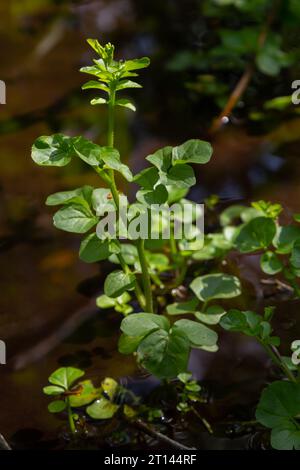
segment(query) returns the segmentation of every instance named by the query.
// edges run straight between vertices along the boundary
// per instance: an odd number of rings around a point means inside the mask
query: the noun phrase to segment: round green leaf
[[[291,252],[294,244],[297,239],[300,239],[300,227],[295,225],[289,225],[287,226],[279,227],[277,231],[276,237],[274,239],[274,245],[276,248],[276,252],[282,254],[287,254]]]
[[[116,210],[116,206],[113,200],[112,195],[110,190],[106,188],[98,188],[93,191],[92,196],[92,204],[93,208],[98,216],[101,216],[108,212],[115,212]]]
[[[133,181],[143,188],[148,190],[152,190],[157,182],[159,178],[159,176],[157,168],[152,167],[142,170],[141,172],[134,176]]]
[[[164,173],[168,171],[168,170],[171,166],[172,162],[172,146],[168,146],[163,148],[156,151],[155,153],[148,156],[146,158],[148,161],[162,172]]]
[[[81,370],[77,368],[69,367],[63,367],[58,369],[52,373],[48,380],[51,384],[60,386],[67,390],[74,384],[74,382],[84,375],[84,371]]]
[[[120,252],[126,264],[134,264],[138,259],[138,254],[136,246],[128,243],[122,243],[120,246]],[[115,254],[110,256],[109,260],[114,263],[120,263],[118,258]]]
[[[75,199],[80,198],[84,199],[90,205],[93,187],[89,186],[83,186],[83,187],[68,191],[58,192],[53,194],[48,197],[46,201],[46,205],[50,206],[61,205],[67,204],[71,202]]]
[[[135,352],[142,339],[144,338],[144,335],[140,336],[130,336],[123,334],[121,334],[118,344],[118,350],[121,354],[128,355],[129,355]]]
[[[86,380],[79,383],[80,389],[80,393],[72,395],[69,396],[70,403],[71,407],[79,407],[84,406],[89,404],[101,395],[101,389],[96,389],[91,381],[92,380]]]
[[[196,180],[193,168],[186,164],[177,164],[168,171],[166,181],[163,182],[169,185],[173,185],[179,188],[189,188],[195,184]]]
[[[251,220],[247,223],[242,226],[240,230],[238,230],[236,237],[235,235],[234,243],[238,250],[243,253],[247,253],[259,250],[264,248],[268,248],[276,234],[276,225],[274,221],[270,218],[264,217],[258,217]]]
[[[71,159],[74,154],[73,143],[73,139],[65,136],[61,134],[57,134],[50,136],[42,136],[37,139],[34,143],[32,149],[32,158],[38,165],[49,166],[59,166],[59,167],[67,165],[71,160]]]
[[[194,163],[203,164],[207,163],[210,159],[212,155],[212,148],[209,142],[196,139],[191,139],[179,146],[173,148],[172,155],[172,160],[173,164],[184,163]]]
[[[232,298],[241,295],[241,288],[239,279],[236,277],[231,275],[220,273],[216,274],[211,274],[195,278],[190,285],[190,287],[199,299],[205,302],[214,299],[221,299]]]
[[[262,255],[260,259],[260,264],[262,271],[266,273],[266,274],[273,275],[283,270],[283,265],[279,258],[278,258],[276,254],[270,251],[268,251]]]
[[[116,149],[108,147],[102,147],[101,150],[101,158],[105,164],[106,167],[110,169],[114,169],[116,171],[120,172],[127,181],[131,182],[133,178],[132,174],[128,166],[122,163],[120,159],[120,155],[118,151]]]
[[[292,249],[291,255],[290,258],[290,262],[294,269],[300,269],[300,239],[297,239],[294,243]]]
[[[267,427],[272,428],[271,439],[271,443],[274,448],[280,450],[291,450],[293,449],[300,450],[300,428],[295,419],[300,413],[300,384],[287,381],[275,381],[268,386],[263,392],[260,399],[256,412],[256,419],[262,424]]]
[[[116,105],[127,108],[135,112],[136,110],[136,108],[130,100],[122,98],[123,99],[119,99],[116,101]]]
[[[62,394],[65,391],[64,388],[57,386],[53,385],[51,386],[47,386],[43,388],[43,392],[47,395],[53,395],[53,396]]]
[[[227,313],[226,312],[223,307],[216,305],[211,305],[213,306],[209,306],[205,312],[195,312],[195,317],[200,321],[207,324],[212,325],[218,324],[223,316]]]
[[[170,326],[169,320],[165,316],[161,315],[154,314],[148,313],[136,313],[128,316],[123,320],[121,324],[121,328],[122,332],[129,336],[135,337],[138,336],[143,336],[151,331],[159,329],[169,330]]]
[[[136,59],[126,60],[124,66],[125,70],[128,71],[140,69],[148,67],[150,64],[150,59],[147,57],[141,57],[143,58]]]
[[[66,407],[66,405],[65,401],[61,400],[56,400],[50,403],[49,403],[48,407],[48,411],[51,413],[58,413],[64,411]]]
[[[103,397],[102,397],[86,408],[87,413],[91,418],[99,420],[104,419],[108,419],[112,418],[117,411],[119,407],[119,405],[113,403]]]
[[[177,321],[176,321],[175,325],[187,336],[192,345],[197,347],[202,346],[212,346],[216,344],[218,337],[216,332],[208,328],[200,323],[190,320],[186,319],[182,319]]]
[[[227,207],[220,215],[220,222],[223,227],[225,227],[231,224],[235,219],[239,219],[240,218],[242,213],[246,208],[246,206],[238,205],[234,205]]]
[[[104,291],[107,296],[114,298],[118,297],[124,293],[125,291],[134,289],[135,283],[135,278],[134,274],[130,273],[125,273],[121,270],[117,270],[112,272],[106,277],[104,285]]]
[[[98,145],[82,137],[78,137],[74,142],[74,149],[78,157],[80,158],[88,164],[92,166],[98,166],[101,162],[101,147]]]
[[[72,203],[62,207],[60,210],[55,213],[53,219],[55,227],[62,230],[69,232],[78,233],[85,233],[93,227],[98,223],[98,218],[93,214],[89,208],[83,205],[76,203]]]
[[[194,298],[189,301],[180,303],[174,303],[167,306],[167,313],[170,315],[181,315],[189,313],[193,313],[196,311],[198,304],[199,306],[199,300],[196,298]]]
[[[136,197],[138,201],[142,203],[150,206],[153,204],[162,204],[166,202],[168,198],[168,192],[165,186],[161,184],[159,184],[155,189],[151,190],[141,190],[137,192]]]
[[[170,378],[177,377],[179,373],[186,371],[189,357],[190,343],[186,335],[178,328],[174,327],[168,332],[164,330],[158,330],[151,333],[142,340],[137,349],[138,359],[147,370],[159,378]]]
[[[95,98],[90,101],[90,104],[93,106],[98,105],[107,104],[107,100],[101,97],[99,98]]]
[[[242,311],[235,309],[231,309],[222,319],[220,325],[226,330],[231,331],[242,332],[249,335],[254,336],[257,326],[260,322],[259,317],[256,313],[249,311]]]
[[[82,90],[91,89],[100,89],[107,92],[109,91],[109,87],[108,86],[104,84],[99,81],[94,80],[90,80],[90,81],[86,83],[82,86]]]
[[[109,240],[100,240],[95,232],[84,238],[81,244],[79,253],[80,259],[88,263],[97,262],[108,258],[110,254],[110,244]]]

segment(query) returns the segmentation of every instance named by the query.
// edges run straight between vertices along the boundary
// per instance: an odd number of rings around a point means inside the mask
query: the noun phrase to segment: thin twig
[[[283,289],[292,293],[294,290],[291,286],[285,283],[278,279],[263,279],[259,282],[264,285],[273,285],[278,288]]]
[[[192,405],[191,409],[196,416],[201,420],[204,426],[210,434],[213,434],[213,430],[209,422],[203,417],[201,415]]]
[[[12,450],[12,449],[6,440],[3,436],[4,435],[0,434],[0,450]]]
[[[247,66],[242,76],[235,87],[223,109],[216,119],[214,121],[209,131],[212,135],[219,130],[223,123],[224,117],[229,117],[238,102],[246,90],[252,78],[255,71],[255,56]],[[282,0],[278,0],[273,3],[272,8],[267,18],[267,20],[259,35],[257,45],[258,50],[262,49],[265,44],[268,34],[272,24],[275,20],[277,11]]]
[[[174,448],[182,450],[196,450],[196,448],[192,447],[188,447],[155,430],[153,427],[151,427],[143,421],[139,419],[138,420],[132,421],[131,424],[138,428],[140,430],[154,438],[165,443]]]

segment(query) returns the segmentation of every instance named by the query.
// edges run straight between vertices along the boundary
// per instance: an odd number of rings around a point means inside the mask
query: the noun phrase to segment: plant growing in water
[[[178,408],[182,413],[192,410],[200,388],[187,373],[189,356],[192,347],[214,352],[218,350],[216,333],[213,328],[220,322],[224,329],[243,332],[256,338],[290,382],[275,382],[264,392],[257,411],[257,419],[263,424],[272,428],[272,444],[278,448],[282,446],[299,447],[297,416],[300,410],[287,405],[281,420],[274,420],[263,403],[272,402],[271,396],[281,388],[293,387],[292,393],[297,392],[298,380],[278,351],[279,337],[272,336],[271,319],[274,310],[267,308],[262,317],[253,312],[241,310],[238,301],[235,309],[227,310],[241,293],[241,283],[224,262],[227,254],[234,249],[244,253],[261,253],[261,269],[268,275],[283,274],[295,296],[299,296],[298,278],[300,274],[300,234],[298,225],[281,226],[278,219],[282,206],[261,201],[250,206],[232,206],[221,213],[219,230],[206,234],[202,240],[197,222],[199,206],[186,198],[189,188],[197,182],[191,164],[206,164],[213,154],[210,144],[195,138],[175,147],[167,146],[146,157],[151,166],[133,176],[129,167],[122,162],[119,151],[114,146],[115,124],[115,111],[119,106],[135,111],[134,103],[118,94],[124,90],[141,86],[131,78],[137,77],[137,70],[147,67],[150,61],[146,58],[118,61],[114,60],[114,48],[110,43],[103,46],[96,40],[87,40],[98,56],[93,65],[80,70],[95,77],[82,88],[104,92],[106,97],[96,97],[91,101],[91,105],[106,105],[108,109],[107,138],[105,146],[98,145],[81,136],[71,137],[60,134],[39,137],[32,147],[32,158],[38,165],[64,167],[74,158],[79,158],[91,167],[102,181],[103,187],[97,188],[85,185],[79,188],[53,194],[46,201],[48,206],[62,206],[54,215],[54,225],[61,230],[85,235],[81,243],[79,255],[84,262],[95,263],[107,259],[119,268],[109,274],[104,283],[104,293],[95,301],[100,309],[110,308],[123,315],[118,350],[124,354],[135,354],[140,365],[159,378],[168,380],[178,376],[183,384]],[[75,433],[74,408],[87,405],[86,414],[95,419],[109,419],[121,408],[114,399],[118,385],[111,379],[106,379],[97,390],[89,380],[74,385],[84,372],[71,368],[61,368],[48,378],[52,385],[45,387],[44,393],[58,398],[48,406],[51,413],[67,410],[71,432]],[[116,184],[116,175],[139,186],[134,202],[128,203],[127,197],[121,193]],[[116,214],[112,231],[106,232],[99,230],[110,213]],[[183,221],[190,229],[178,238],[174,236],[176,226]],[[122,216],[124,207],[127,207],[126,222],[135,227],[138,237],[126,228]],[[164,219],[170,218],[170,237],[164,237]],[[187,205],[190,211],[168,210],[174,202],[180,209]],[[157,204],[162,208],[162,217],[158,218],[157,212],[150,209]],[[150,229],[144,234],[142,220],[150,220]],[[124,415],[135,416],[135,411],[123,406]],[[214,209],[217,201],[210,198],[210,209]],[[211,432],[209,424],[199,415],[207,429]],[[284,436],[289,444],[281,443]]]
[[[85,186],[72,190],[56,193],[48,197],[46,204],[50,206],[62,206],[54,215],[54,225],[58,228],[70,232],[82,234],[88,233],[81,242],[79,254],[83,261],[90,263],[108,259],[119,267],[109,274],[104,283],[104,294],[97,299],[97,305],[101,308],[112,308],[126,316],[121,325],[122,333],[118,349],[125,354],[136,353],[138,361],[151,372],[162,378],[171,378],[186,370],[190,351],[192,347],[216,351],[217,335],[208,325],[216,324],[224,312],[223,308],[215,304],[216,300],[234,297],[240,295],[240,284],[238,279],[230,274],[216,273],[204,276],[196,276],[190,286],[195,295],[184,305],[173,304],[165,307],[179,292],[189,267],[191,254],[203,246],[196,220],[199,214],[197,205],[185,198],[189,188],[197,182],[191,164],[204,164],[210,160],[212,152],[211,144],[194,138],[177,147],[166,146],[145,158],[152,165],[134,176],[128,166],[121,161],[119,152],[114,146],[115,124],[115,111],[120,106],[135,110],[132,101],[118,96],[122,91],[131,88],[140,88],[139,84],[131,79],[137,76],[137,70],[147,67],[150,62],[147,57],[117,62],[114,58],[114,46],[109,43],[102,47],[97,40],[89,39],[89,43],[98,56],[93,65],[81,69],[83,73],[91,74],[95,79],[86,83],[82,88],[105,92],[106,98],[98,97],[91,100],[91,105],[108,105],[107,139],[105,147],[98,145],[81,136],[71,138],[61,134],[38,137],[32,148],[32,159],[41,166],[66,166],[74,158],[79,158],[92,167],[107,187],[96,188]],[[143,227],[139,227],[139,236],[133,237],[130,231],[126,232],[128,243],[119,240],[125,230],[119,217],[123,208],[127,203],[129,223],[135,224],[138,216],[145,215],[150,218],[150,233],[142,234]],[[126,197],[118,190],[115,179],[116,173],[127,181],[139,185],[135,201],[129,205]],[[171,230],[169,238],[163,236],[163,220],[174,202],[180,209],[189,204],[189,213],[179,211],[171,214]],[[113,228],[113,235],[99,233],[99,226],[103,221],[103,216],[113,211],[117,216]],[[188,224],[189,230],[194,236],[184,234],[180,239],[175,239],[173,227],[179,222]],[[194,319],[182,319],[172,322],[173,314],[192,313]],[[159,204],[163,211],[161,219],[157,221],[157,213],[151,210],[152,204]],[[133,293],[139,304],[141,313],[133,313],[132,300]],[[165,281],[168,272],[170,280]]]

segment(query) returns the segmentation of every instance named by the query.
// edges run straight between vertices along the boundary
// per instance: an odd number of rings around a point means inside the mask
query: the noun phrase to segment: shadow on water
[[[150,400],[158,385],[157,381],[138,372],[133,359],[122,356],[117,352],[118,327],[120,320],[117,316],[97,311],[94,306],[95,297],[101,290],[103,277],[108,268],[105,264],[90,266],[79,261],[77,255],[79,244],[78,238],[53,229],[50,210],[44,208],[43,202],[49,193],[83,184],[98,185],[97,176],[86,170],[78,159],[70,168],[41,170],[30,160],[30,148],[36,136],[58,132],[76,135],[82,133],[100,143],[104,143],[105,125],[105,110],[90,108],[88,96],[79,91],[84,79],[77,70],[91,58],[83,39],[88,36],[98,36],[118,44],[121,56],[129,57],[150,54],[153,58],[153,68],[143,75],[144,91],[135,98],[141,107],[135,118],[122,111],[118,116],[117,145],[134,172],[144,167],[144,157],[158,147],[194,136],[199,136],[199,130],[204,128],[206,117],[200,115],[198,106],[190,108],[182,89],[182,84],[170,79],[161,62],[171,49],[174,31],[166,31],[163,38],[157,34],[158,24],[149,16],[142,17],[139,2],[131,0],[58,2],[57,1],[26,2],[27,10],[19,9],[20,2],[12,1],[10,7],[1,4],[0,11],[9,28],[1,26],[1,77],[7,84],[7,104],[0,109],[0,257],[1,263],[0,336],[7,344],[8,364],[0,369],[2,388],[0,430],[16,448],[60,448],[63,442],[57,436],[58,420],[47,411],[47,398],[41,392],[51,372],[60,365],[72,365],[85,368],[88,376],[99,382],[106,376],[117,377],[125,385],[146,400]],[[208,400],[203,411],[215,430],[213,437],[201,430],[199,422],[190,417],[181,421],[171,415],[162,425],[163,433],[170,428],[174,437],[191,446],[214,449],[255,447],[257,438],[250,425],[240,426],[237,422],[250,420],[261,389],[276,374],[264,353],[252,339],[220,332],[220,350],[217,355],[194,350],[190,360],[190,369],[207,390]],[[199,174],[199,184],[191,190],[191,198],[199,202],[210,193],[217,193],[226,201],[256,198],[282,202],[288,211],[300,211],[299,159],[300,120],[296,118],[287,123],[283,122],[265,134],[255,133],[246,125],[228,126],[213,138],[214,158]],[[275,328],[283,339],[283,353],[288,354],[291,340],[300,336],[300,325],[297,321],[299,302],[277,298],[270,298],[277,309]],[[232,259],[234,269],[239,271],[250,287],[246,295],[247,307],[261,311],[267,300],[262,297],[257,258],[245,257]],[[156,446],[155,440],[139,436],[114,420],[109,424],[103,424],[102,436],[96,445],[109,446],[119,445]],[[117,430],[112,441],[106,440],[102,437]]]

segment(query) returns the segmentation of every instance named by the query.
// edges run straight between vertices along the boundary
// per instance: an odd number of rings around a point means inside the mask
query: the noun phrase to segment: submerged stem
[[[66,398],[67,408],[68,418],[70,430],[73,435],[76,433],[76,429],[73,417],[73,415],[70,403],[70,398],[68,397]]]
[[[194,406],[191,406],[191,409],[194,414],[201,420],[204,426],[210,434],[213,434],[213,430],[209,422],[198,412]]]
[[[293,382],[297,382],[297,380],[293,373],[291,372],[285,363],[276,347],[265,344],[262,341],[261,343],[267,353],[270,357],[274,363],[276,365],[281,369],[289,380]]]

